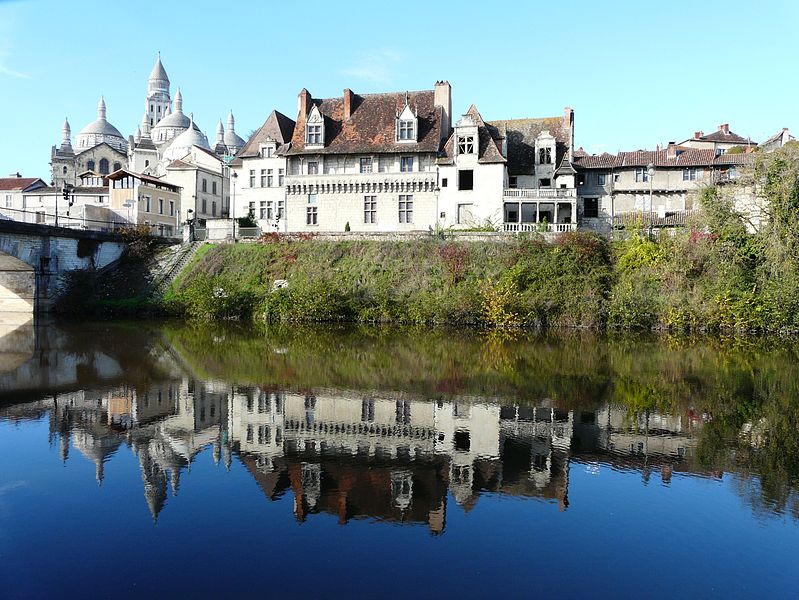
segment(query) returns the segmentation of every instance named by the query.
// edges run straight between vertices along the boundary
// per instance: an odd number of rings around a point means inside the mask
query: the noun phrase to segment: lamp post
[[[653,180],[655,172],[655,168],[654,163],[650,162],[647,167],[647,171],[649,180],[650,187],[649,192],[649,209],[648,218],[649,222],[648,233],[650,240],[652,233],[652,227],[653,219],[652,221],[653,198]]]
[[[233,221],[232,220],[233,232],[233,241],[236,242],[236,230],[235,207],[236,181],[238,176],[236,171],[232,171],[231,177],[233,185],[232,202],[230,210]]]
[[[195,210],[192,209],[187,209],[187,218],[186,223],[189,229],[188,239],[189,243],[194,241],[194,224],[195,220],[192,216]]]

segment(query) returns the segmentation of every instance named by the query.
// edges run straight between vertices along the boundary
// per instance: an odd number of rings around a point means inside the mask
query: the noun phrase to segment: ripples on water
[[[62,494],[71,510],[59,515],[60,530],[86,529],[82,505],[114,510],[115,536],[130,532],[179,552],[190,528],[211,521],[227,564],[250,559],[252,553],[230,542],[265,524],[252,521],[252,499],[290,509],[268,512],[267,538],[292,555],[326,547],[340,535],[326,527],[327,517],[340,525],[361,521],[424,528],[432,535],[399,538],[382,530],[352,530],[352,543],[398,545],[393,565],[425,579],[424,568],[405,556],[466,544],[481,557],[450,590],[467,595],[500,590],[524,595],[531,569],[488,589],[473,581],[481,567],[531,560],[542,548],[536,537],[545,533],[548,547],[574,552],[567,539],[588,550],[603,537],[621,546],[610,555],[591,558],[602,566],[582,567],[619,583],[618,553],[648,548],[653,558],[670,563],[679,555],[709,561],[708,550],[726,570],[724,543],[747,543],[764,564],[781,572],[767,584],[733,577],[726,583],[696,580],[694,593],[709,595],[781,590],[791,577],[778,567],[788,558],[780,549],[797,541],[797,372],[793,345],[705,340],[697,343],[640,339],[607,340],[588,336],[536,337],[398,330],[196,328],[173,324],[53,325],[7,329],[0,343],[0,466],[16,478],[0,486],[0,558],[24,563],[32,558],[14,540],[52,540],[25,507],[27,501],[57,514]],[[37,588],[33,579],[0,579],[14,594],[47,596],[52,587]],[[115,549],[92,538],[85,559],[96,560]],[[507,540],[534,524],[523,551]],[[392,570],[374,554],[372,577]],[[156,528],[170,511],[176,511],[166,536]],[[308,524],[301,538],[284,528],[291,522]],[[323,559],[331,566],[348,559],[328,550]],[[133,497],[150,512],[149,526],[132,504]],[[91,474],[75,465],[93,464],[94,489],[85,486]],[[560,588],[567,595],[578,595],[585,583]],[[204,571],[201,564],[184,567],[194,578]],[[370,595],[345,585],[341,595]],[[450,569],[458,560],[439,558]],[[233,589],[250,589],[241,578]],[[692,570],[680,560],[672,568]],[[48,544],[35,551],[48,555]]]

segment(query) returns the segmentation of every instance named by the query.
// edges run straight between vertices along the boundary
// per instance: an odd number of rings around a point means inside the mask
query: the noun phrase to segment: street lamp
[[[194,239],[194,226],[195,220],[192,216],[195,210],[192,209],[187,209],[187,218],[186,222],[189,229],[188,241],[193,243]]]
[[[236,242],[236,230],[235,207],[236,181],[238,177],[237,171],[232,171],[231,177],[232,179],[233,187],[232,202],[230,210],[233,221],[232,223],[233,229],[233,241]]]

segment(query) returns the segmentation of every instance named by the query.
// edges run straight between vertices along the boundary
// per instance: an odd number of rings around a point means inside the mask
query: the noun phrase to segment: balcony
[[[577,225],[573,223],[549,223],[543,222],[541,223],[503,223],[502,228],[502,232],[513,233],[546,233],[548,232],[559,233],[577,230]]]
[[[537,189],[515,188],[505,188],[503,195],[505,199],[572,199],[576,200],[576,189]]]
[[[407,193],[420,192],[434,192],[436,187],[436,174],[432,172],[415,172],[411,173],[369,173],[313,175],[289,175],[286,179],[286,191],[287,195],[306,194],[376,193],[389,192]]]

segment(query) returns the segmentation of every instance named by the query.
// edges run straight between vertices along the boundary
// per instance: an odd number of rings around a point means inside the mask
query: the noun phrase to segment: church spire
[[[64,123],[62,127],[62,134],[61,151],[72,150],[71,141],[71,128],[66,117]]]

